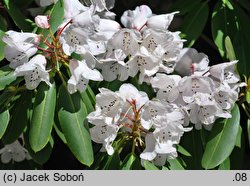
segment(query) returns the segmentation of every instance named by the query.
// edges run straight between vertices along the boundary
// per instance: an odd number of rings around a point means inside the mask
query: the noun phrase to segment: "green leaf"
[[[84,164],[90,166],[93,162],[93,153],[90,135],[88,131],[84,126],[84,121],[87,115],[87,111],[85,105],[82,100],[81,96],[78,92],[72,95],[70,94],[64,86],[61,86],[59,90],[58,105],[58,115],[62,130],[64,134],[67,141],[67,145],[68,145],[70,149],[79,161]]]
[[[239,109],[237,105],[235,105],[231,113],[233,118],[225,119],[223,123],[215,123],[210,135],[210,139],[207,144],[205,150],[204,155],[203,153],[202,164],[203,168],[207,169],[211,169],[214,168],[223,162],[230,155],[234,148],[236,141],[239,128],[240,120],[240,114]]]
[[[201,165],[201,161],[203,153],[203,145],[201,131],[196,130],[192,130],[192,131],[186,133],[182,138],[180,145],[184,147],[191,155],[191,157],[189,156],[184,156],[182,157],[185,162],[187,165],[187,169],[192,170],[198,170],[202,169]]]
[[[185,170],[185,169],[182,165],[178,160],[176,157],[175,159],[171,159],[167,160],[169,163],[170,164],[169,169],[172,170]]]
[[[34,152],[31,147],[30,144],[29,139],[27,131],[25,134],[24,132],[24,136],[25,146],[33,160],[37,163],[41,165],[48,161],[52,152],[53,144],[51,141],[51,139],[49,143],[47,143],[47,144],[42,150],[38,152]]]
[[[27,125],[28,121],[28,109],[30,108],[32,101],[32,92],[30,91],[25,91],[21,96],[15,103],[13,107],[10,112],[11,114],[11,116],[9,124],[7,129],[4,135],[2,141],[3,139],[4,144],[8,144],[12,143],[17,140],[24,130]]]
[[[235,60],[236,60],[236,58],[234,50],[230,37],[226,36],[225,40],[225,44],[226,50],[227,58],[232,61]]]
[[[250,11],[250,1],[248,0],[240,0],[236,2],[238,3],[247,10]]]
[[[192,11],[190,11],[184,19],[183,22],[181,29],[183,35],[185,35],[184,39],[186,39],[185,45],[189,47],[193,45],[196,40],[201,34],[206,24],[208,17],[209,12],[209,8],[207,4],[207,2],[197,3],[193,8]]]
[[[35,100],[32,117],[30,127],[29,135],[31,148],[36,152],[37,152],[44,148],[48,142],[49,141],[54,121],[54,116],[56,101],[56,90],[55,83],[50,87],[45,83],[41,83],[38,89],[38,91]]]
[[[87,92],[88,91],[83,91],[85,92],[81,93],[82,100],[84,103],[87,109],[87,113],[89,113],[95,110],[94,109],[94,108]]]
[[[220,165],[218,169],[219,170],[230,170],[230,158],[228,157],[229,158],[225,158],[227,159],[223,161]]]
[[[140,160],[135,154],[129,153],[131,154],[128,154],[126,158],[124,160],[122,166],[122,170],[139,170],[141,169],[141,165]]]
[[[224,43],[226,36],[228,36],[232,39],[233,39],[232,36],[236,34],[234,33],[237,33],[237,25],[235,19],[234,11],[228,8],[222,1],[218,1],[213,11],[212,18],[212,25],[211,23],[212,31],[212,35],[216,45],[218,45],[217,46],[222,57],[225,57],[225,43]]]
[[[106,162],[103,168],[103,170],[119,170],[121,169],[120,162],[120,157],[118,153],[118,151],[115,151],[113,155],[109,156],[106,156],[105,160],[103,161]]]
[[[2,138],[8,126],[10,118],[9,110],[7,109],[3,111],[0,111],[0,139]]]
[[[5,19],[0,15],[0,30],[4,32],[7,30],[7,24]]]
[[[2,39],[5,34],[1,29],[0,27],[0,60],[1,62],[4,58],[4,48],[5,44],[2,40]],[[0,20],[0,24],[1,26],[1,22]],[[0,17],[1,19],[1,15]]]
[[[31,25],[34,25],[34,22],[33,22],[25,16],[24,15],[16,4],[11,0],[3,0],[5,7],[9,14],[12,18],[16,25],[23,31],[32,31],[34,27]]]
[[[62,131],[60,130],[62,129],[58,129],[60,128],[56,125],[58,124],[54,124],[54,128],[56,133],[62,141],[66,144],[67,144],[66,138],[65,137]]]
[[[5,66],[5,67],[0,68],[0,91],[5,89],[5,87],[9,85],[16,80],[16,76],[14,75],[14,71],[9,68],[10,67]]]
[[[155,166],[155,165],[148,161],[144,161],[144,166],[145,170],[159,170],[158,167]]]
[[[177,151],[182,154],[186,156],[191,156],[191,154],[184,148],[180,145],[177,145]]]
[[[12,0],[16,6],[21,7],[26,7],[34,1],[35,0]]]

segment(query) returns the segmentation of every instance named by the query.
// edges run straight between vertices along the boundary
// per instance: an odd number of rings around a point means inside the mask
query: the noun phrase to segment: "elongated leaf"
[[[85,91],[82,93],[81,92],[82,100],[84,103],[87,109],[87,113],[89,113],[93,111],[94,109],[93,104],[92,106],[91,99],[89,97],[88,93]]]
[[[4,35],[4,33],[1,29],[0,27],[0,61],[4,59],[4,48],[5,44],[2,40],[2,39]],[[1,20],[0,23],[1,25]]]
[[[54,116],[56,101],[56,91],[55,82],[50,88],[47,84],[43,83],[39,86],[34,105],[34,108],[31,121],[29,135],[31,148],[36,152],[37,152],[44,148],[48,142],[49,141],[54,121]]]
[[[187,169],[192,170],[198,170],[202,169],[201,165],[201,161],[203,153],[204,152],[202,139],[201,132],[197,130],[193,130],[191,131],[186,133],[182,138],[181,143],[180,145],[184,147],[191,155],[191,157],[189,156],[183,156],[183,159],[187,165]]]
[[[0,30],[4,32],[7,30],[7,24],[5,19],[0,15]]]
[[[24,136],[25,146],[33,160],[37,163],[41,165],[48,161],[52,152],[53,144],[54,143],[49,142],[42,150],[38,152],[34,152],[31,147],[30,145],[29,138],[27,133],[24,133]]]
[[[28,121],[28,110],[32,102],[32,92],[30,91],[26,91],[28,92],[24,92],[21,96],[16,102],[11,110],[11,116],[9,124],[7,129],[2,139],[5,144],[9,144],[12,143],[17,140],[24,130],[27,125]]]
[[[105,164],[103,168],[105,170],[120,170],[121,168],[120,161],[120,157],[117,151],[115,151],[113,155],[109,156],[106,156],[105,161],[104,159]]]
[[[9,123],[10,116],[9,111],[7,108],[6,110],[0,111],[0,139],[1,139],[5,132]]]
[[[217,169],[222,170],[230,170],[230,159],[228,158],[226,158],[226,160],[220,164],[219,168]]]
[[[231,153],[235,145],[239,128],[240,118],[240,114],[239,109],[237,105],[236,104],[232,110],[232,118],[227,119],[222,123],[215,123],[212,131],[210,137],[210,139],[207,144],[206,147],[204,154],[203,153],[202,164],[203,168],[207,169],[211,169],[214,168],[223,162]]]
[[[66,144],[67,144],[66,138],[65,137],[62,131],[61,132],[61,128],[60,130],[56,124],[54,124],[54,128],[56,133],[62,141]]]
[[[34,1],[35,0],[12,0],[15,4],[16,5],[19,7],[26,7]]]
[[[126,158],[124,160],[122,165],[122,169],[125,170],[139,170],[141,169],[141,165],[140,160],[135,154],[130,154],[132,153],[128,154]]]
[[[246,10],[250,11],[250,1],[248,0],[241,0],[237,1],[237,2],[242,5],[242,8],[243,6]]]
[[[173,159],[168,160],[169,164],[170,164],[169,169],[172,170],[185,170],[185,169],[182,165],[178,160],[177,158]]]
[[[235,60],[236,60],[235,52],[231,41],[230,37],[226,36],[225,40],[225,44],[227,56],[228,59],[232,61]]]
[[[182,154],[186,156],[191,156],[191,154],[184,148],[180,145],[177,145],[177,151]]]
[[[155,165],[148,161],[144,161],[144,168],[147,170],[159,170]]]
[[[12,18],[15,23],[21,30],[26,31],[32,31],[34,27],[31,25],[35,25],[33,24],[35,23],[25,17],[18,7],[16,5],[12,0],[3,0],[5,7],[9,14]]]
[[[234,15],[234,11],[228,8],[222,1],[218,1],[213,11],[212,20],[212,35],[216,45],[218,45],[217,46],[222,57],[225,57],[225,47],[224,43],[226,36],[229,36],[232,40],[232,36],[236,34],[234,33],[237,33],[237,26]]]
[[[72,95],[69,94],[67,90],[64,86],[61,86],[59,91],[58,106],[59,109],[58,114],[59,120],[68,145],[70,149],[79,161],[84,164],[90,166],[93,162],[93,152],[91,142],[90,135],[88,131],[84,126],[84,121],[87,115],[86,107],[81,99],[81,95],[78,92]]]
[[[1,68],[0,69],[0,91],[5,89],[6,86],[10,84],[16,80],[16,76],[15,78],[14,74],[13,70],[12,70],[7,67],[3,67]]]
[[[190,11],[183,21],[183,24],[181,29],[182,33],[185,37],[183,38],[187,40],[187,42],[185,42],[185,45],[189,47],[193,45],[196,40],[201,34],[206,24],[208,17],[209,12],[209,8],[206,1],[202,3],[199,3],[194,6],[192,11]]]

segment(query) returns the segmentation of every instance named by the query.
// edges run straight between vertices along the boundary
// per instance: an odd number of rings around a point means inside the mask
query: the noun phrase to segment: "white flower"
[[[236,83],[240,80],[239,76],[235,71],[235,64],[239,61],[232,61],[230,62],[222,63],[220,64],[211,66],[209,71],[211,76],[222,83],[224,82],[230,84]]]
[[[113,37],[109,40],[108,45],[111,48],[124,50],[122,51],[127,55],[132,55],[136,53],[139,49],[139,42],[141,39],[141,34],[135,30],[127,29],[121,29],[113,35]]]
[[[86,88],[89,80],[100,81],[104,80],[100,72],[95,69],[93,69],[93,70],[88,67],[85,61],[80,61],[73,59],[70,62],[70,70],[72,75],[70,79],[68,81],[68,89],[69,93],[73,94],[74,93],[78,90],[81,92],[83,92]]]
[[[217,102],[213,99],[211,95],[206,93],[199,93],[201,92],[197,93],[196,94],[194,98],[194,103],[193,103],[188,106],[190,109],[190,122],[194,124],[195,124],[195,128],[198,130],[201,129],[201,128],[203,124],[206,129],[209,129],[218,117],[226,118],[230,118],[231,116],[231,114],[224,112]]]
[[[60,41],[62,45],[64,53],[68,55],[70,55],[74,52],[78,54],[83,54],[87,51],[86,50],[83,46],[87,44],[88,33],[89,34],[87,30],[81,28],[81,27],[75,25],[71,25],[65,29],[60,38]]]
[[[145,25],[148,19],[152,14],[152,13],[151,9],[148,6],[144,5],[140,5],[142,6],[137,6],[134,11],[129,10],[125,11],[121,17],[121,21],[123,25],[127,28],[131,28],[139,30],[143,28]]]
[[[135,102],[136,108],[138,109],[142,107],[149,99],[146,93],[141,91],[139,91],[131,84],[123,84],[119,89],[118,93],[123,99],[128,101],[131,102]],[[126,108],[125,110],[127,110]]]
[[[192,48],[185,48],[181,50],[178,61],[177,62],[175,67],[175,71],[179,74],[183,76],[188,76],[193,74],[196,75],[201,75],[205,73],[205,72],[209,70],[208,64],[209,64],[208,56],[203,53],[198,53],[196,49]]]
[[[133,77],[140,71],[139,81],[140,85],[144,80],[145,76],[151,76],[155,74],[159,69],[161,61],[161,57],[163,54],[164,53],[162,47],[160,46],[158,46],[155,50],[153,54],[148,52],[148,51],[143,45],[138,52],[133,56],[131,58],[127,63],[128,63],[129,69],[129,75]]]
[[[48,21],[49,20],[49,16],[48,16],[39,15],[35,17],[35,21],[36,25],[40,28],[46,29],[50,28],[50,25]]]
[[[112,155],[114,152],[114,150],[112,146],[112,143],[115,139],[117,134],[118,128],[119,130],[118,126],[114,125],[97,125],[92,128],[90,128],[90,132],[91,138],[94,142],[103,144],[103,149],[105,149],[109,155]]]
[[[10,68],[15,69],[20,66],[28,62],[30,57],[34,55],[37,51],[37,48],[32,44],[19,44],[18,46],[14,45],[10,46],[11,45],[6,45],[4,48],[4,55],[7,60],[10,61],[10,65],[9,63]]]
[[[26,84],[26,88],[30,90],[37,88],[41,81],[43,81],[50,86],[51,86],[51,83],[49,81],[49,74],[47,70],[46,72],[46,59],[43,55],[37,54],[39,55],[34,56],[29,62],[22,65],[16,68],[14,74],[16,76],[24,76],[24,77]]]
[[[128,64],[124,62],[126,56],[122,50],[118,49],[111,52],[112,53],[107,53],[106,58],[107,59],[104,59],[100,60],[100,65],[99,65],[102,71],[102,74],[105,81],[111,81],[116,80],[117,76],[120,81],[124,81],[128,79],[129,75],[129,69]]]
[[[105,124],[110,125],[114,122],[117,122],[120,117],[121,111],[122,113],[122,108],[125,102],[123,98],[121,98],[119,94],[104,88],[99,89],[100,93],[96,95],[96,110],[90,113],[87,118],[89,122],[95,125],[101,125],[105,123]]]
[[[174,13],[167,14],[155,15],[150,17],[147,22],[147,26],[150,28],[156,29],[159,30],[167,30],[169,26],[173,19],[174,15],[178,13],[179,12],[172,12]]]
[[[157,89],[157,98],[161,100],[165,100],[169,102],[172,102],[176,100],[179,96],[179,92],[178,85],[181,79],[181,77],[177,75],[168,75],[160,73],[157,73],[155,77],[151,79],[151,83],[152,87]]]
[[[65,19],[70,19],[83,12],[87,10],[89,8],[87,7],[86,7],[77,0],[64,0],[64,15]]]
[[[40,40],[38,35],[31,33],[18,32],[10,30],[5,33],[7,34],[3,37],[3,41],[7,44],[4,48],[4,55],[7,60],[10,61],[10,67],[14,69],[19,66],[23,64],[28,62],[29,58],[34,55],[37,51],[37,46]]]
[[[211,94],[213,93],[215,89],[215,85],[212,79],[208,77],[204,76],[185,76],[187,77],[182,78],[180,82],[179,83],[179,92],[181,92],[182,93],[183,99],[186,103],[190,103],[194,101],[194,97],[196,93],[204,93]]]
[[[114,7],[115,1],[116,0],[90,0],[95,7],[97,12],[100,12],[111,9]]]
[[[233,107],[234,103],[237,101],[238,97],[238,92],[232,89],[231,88],[228,84],[221,84],[215,91],[213,95],[215,100],[220,106],[222,109],[229,110]]]
[[[170,112],[171,108],[166,102],[158,101],[148,101],[144,106],[142,110],[141,117],[141,123],[144,128],[148,130],[154,125],[156,124],[154,123],[158,121],[156,120],[160,118],[158,117],[166,116],[167,113]]]
[[[12,161],[12,163],[15,162],[20,162],[25,160],[25,159],[29,160],[30,158],[30,157],[27,150],[20,144],[18,140],[10,144],[6,145],[1,149],[0,150],[1,158],[1,162],[6,164]]]

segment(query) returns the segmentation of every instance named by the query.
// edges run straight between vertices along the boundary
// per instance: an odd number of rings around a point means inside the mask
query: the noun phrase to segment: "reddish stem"
[[[65,24],[63,28],[61,28],[57,34],[56,38],[58,39],[64,30],[68,25],[72,23],[73,20],[71,19],[70,21]]]

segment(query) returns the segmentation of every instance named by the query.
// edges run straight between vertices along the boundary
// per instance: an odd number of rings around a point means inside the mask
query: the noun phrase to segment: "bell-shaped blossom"
[[[151,76],[157,73],[158,71],[160,66],[161,60],[161,56],[163,56],[164,51],[161,46],[159,46],[155,49],[154,53],[149,53],[147,49],[146,48],[142,46],[138,52],[127,62],[129,67],[129,74],[132,78],[133,77],[140,71],[139,80],[140,85],[144,80],[145,76]]]
[[[179,92],[181,92],[182,93],[183,99],[186,103],[190,103],[194,101],[194,97],[196,93],[204,93],[211,94],[213,93],[215,89],[215,85],[212,79],[208,77],[204,76],[185,76],[187,77],[182,78],[180,82],[179,83]]]
[[[94,69],[90,69],[86,63],[85,60],[81,61],[80,61],[73,59],[70,62],[69,67],[70,65],[70,71],[72,75],[70,79],[68,81],[68,89],[69,93],[73,94],[74,93],[78,90],[81,92],[82,92],[86,89],[89,80],[100,81],[104,80],[101,74],[98,70]]]
[[[117,132],[119,128],[117,125],[97,125],[92,128],[90,128],[90,132],[91,138],[94,142],[98,143],[103,144],[103,149],[102,147],[101,151],[107,151],[108,154],[111,155],[114,153],[114,148],[113,150],[112,144],[116,137],[117,133]]]
[[[88,10],[88,7],[85,6],[78,1],[80,0],[64,0],[64,15],[65,19],[71,19],[77,15],[83,12]]]
[[[196,49],[192,48],[185,48],[181,50],[178,61],[177,62],[175,67],[175,71],[179,74],[183,76],[189,76],[193,74],[196,75],[201,75],[208,71],[209,70],[208,63],[209,65],[209,60],[207,56],[203,53],[198,53]]]
[[[104,123],[110,125],[114,122],[117,122],[120,117],[121,111],[122,113],[122,108],[125,102],[124,100],[119,94],[104,88],[99,89],[100,93],[96,95],[96,110],[90,113],[87,118],[90,123],[97,125],[101,125]]]
[[[6,32],[4,38],[3,36],[3,41],[8,45],[13,46],[13,45],[17,46],[19,44],[23,43],[23,45],[27,44],[31,44],[36,45],[39,43],[40,39],[40,38],[37,34],[25,32],[18,32],[11,30],[10,30]]]
[[[75,25],[71,25],[65,29],[60,38],[60,41],[62,45],[64,53],[68,55],[70,55],[74,52],[78,54],[83,54],[87,51],[86,50],[84,47],[87,43],[88,34],[90,33],[86,32],[85,31],[85,30]]]
[[[150,8],[146,5],[136,6],[135,10],[129,10],[125,11],[121,17],[121,21],[123,25],[127,28],[132,28],[138,30],[142,29],[146,24],[148,19],[152,14],[152,12]]]
[[[109,40],[108,45],[111,48],[124,50],[122,51],[127,55],[132,55],[136,53],[139,49],[140,48],[139,43],[139,42],[141,39],[141,34],[138,32],[134,30],[128,29],[121,29],[113,35],[113,37]]]
[[[227,84],[221,84],[215,91],[213,95],[215,100],[220,106],[222,109],[226,110],[230,110],[233,106],[236,101],[237,101],[238,97],[238,92],[233,89]]]
[[[206,129],[211,129],[212,124],[213,124],[218,117],[225,118],[230,118],[231,116],[231,114],[224,112],[217,102],[213,99],[211,95],[206,93],[200,93],[200,92],[195,95],[193,103],[189,105],[190,111],[190,122],[194,124],[196,129],[198,129],[198,130],[202,128],[202,124]]]
[[[7,164],[8,163],[13,162],[11,163],[17,162],[21,162],[25,160],[25,159],[30,160],[31,158],[27,150],[20,144],[18,140],[10,144],[6,145],[1,149],[0,148],[1,162]]]
[[[4,55],[7,60],[10,61],[10,65],[9,63],[10,68],[15,69],[20,66],[28,62],[30,57],[32,57],[37,52],[37,48],[32,44],[21,44],[17,46],[15,45],[6,45],[4,48]]]
[[[240,80],[239,75],[236,73],[235,68],[235,64],[239,61],[233,61],[229,62],[223,63],[220,64],[211,66],[209,72],[211,76],[222,83],[224,82],[230,84],[236,83]]]
[[[123,84],[119,89],[119,94],[123,99],[128,101],[131,102],[135,101],[136,108],[138,109],[142,107],[149,100],[148,96],[145,92],[139,91],[138,91],[136,87],[131,84]]]
[[[167,30],[173,19],[175,14],[179,13],[178,12],[175,12],[168,14],[154,15],[149,18],[147,22],[147,27],[152,28],[158,30]]]
[[[165,100],[169,102],[172,102],[176,100],[179,96],[179,92],[178,85],[181,79],[181,77],[177,75],[168,75],[160,73],[157,73],[155,77],[151,79],[151,84],[153,88],[157,89],[157,98],[161,100]]]
[[[37,54],[39,55],[34,56],[29,62],[24,64],[20,66],[15,69],[14,74],[16,76],[24,76],[25,81],[27,90],[28,89],[31,90],[35,89],[39,85],[41,81],[43,81],[50,86],[51,86],[51,84],[49,80],[49,74],[47,70],[46,72],[46,59],[43,55]]]
[[[121,28],[120,24],[115,21],[107,19],[101,19],[100,18],[99,23],[96,27],[97,34],[96,32],[96,34],[92,36],[92,38],[96,38],[96,40],[103,40],[107,41],[112,38],[113,35],[121,29]]]
[[[40,28],[46,29],[50,28],[50,25],[48,21],[49,21],[49,16],[39,15],[35,17],[35,21],[36,25]]]
[[[106,59],[100,60],[100,69],[102,70],[102,74],[105,81],[112,81],[118,78],[120,81],[124,81],[128,79],[129,75],[129,68],[128,64],[124,62],[126,56],[122,50],[118,49],[113,51],[112,52],[107,54]]]

